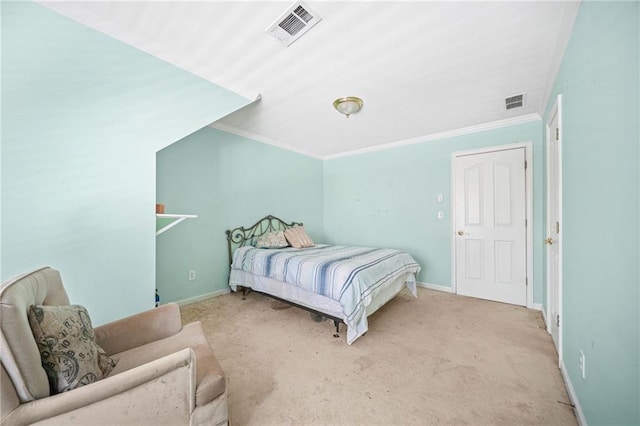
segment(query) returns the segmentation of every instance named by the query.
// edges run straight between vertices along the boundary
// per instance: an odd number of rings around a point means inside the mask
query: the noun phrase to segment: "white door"
[[[548,227],[545,242],[547,249],[547,263],[548,267],[547,284],[548,293],[547,328],[552,337],[557,350],[560,355],[560,295],[561,277],[560,272],[561,268],[560,259],[561,232],[560,213],[560,136],[559,113],[556,107],[547,128],[547,149],[548,185],[547,189],[548,203],[547,223]]]
[[[527,302],[526,227],[525,147],[490,152],[454,157],[455,231],[455,250],[456,288],[458,294],[526,306]]]

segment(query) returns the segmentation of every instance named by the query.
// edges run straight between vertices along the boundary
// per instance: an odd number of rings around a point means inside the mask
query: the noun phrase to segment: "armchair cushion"
[[[226,379],[223,371],[215,357],[214,353],[205,336],[200,322],[197,321],[184,326],[180,332],[172,336],[115,354],[118,359],[118,363],[111,374],[116,375],[137,367],[158,358],[190,347],[194,351],[196,358],[196,389],[195,402],[196,406],[203,406],[222,394],[226,391]]]
[[[51,395],[63,392],[97,381],[107,376],[116,364],[95,341],[95,337],[89,314],[84,307],[77,305],[63,305],[59,306],[31,305],[28,312],[28,319],[42,359],[42,365],[48,376]]]

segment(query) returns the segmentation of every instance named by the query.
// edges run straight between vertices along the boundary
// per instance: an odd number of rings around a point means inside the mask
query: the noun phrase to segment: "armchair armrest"
[[[110,355],[117,353],[174,335],[180,331],[182,327],[179,307],[176,303],[171,303],[100,326],[94,329],[97,343]]]
[[[37,422],[57,424],[160,424],[188,424],[191,413],[195,407],[196,365],[195,351],[187,348],[132,369],[70,391],[22,404],[8,416],[6,424],[31,424]]]

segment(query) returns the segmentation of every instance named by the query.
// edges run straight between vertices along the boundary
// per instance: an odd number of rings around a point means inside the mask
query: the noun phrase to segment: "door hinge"
[[[559,234],[560,230],[560,226],[559,221],[556,221],[556,234]]]
[[[525,277],[525,283],[527,287],[528,285],[528,277]]]
[[[525,170],[526,170],[528,166],[528,163],[525,159],[524,164],[524,166]]]
[[[528,227],[528,219],[525,218],[525,227]]]
[[[554,129],[556,130],[555,135],[555,139],[556,141],[559,140],[559,128]]]
[[[560,321],[560,317],[558,313],[557,315],[557,319],[556,323],[557,327],[559,327]]]

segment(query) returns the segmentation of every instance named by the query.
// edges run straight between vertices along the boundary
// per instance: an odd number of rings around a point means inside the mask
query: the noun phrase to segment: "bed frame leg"
[[[241,300],[246,300],[246,296],[251,292],[251,288],[242,287],[242,296]]]
[[[334,319],[333,321],[336,328],[336,333],[339,333],[340,322],[338,320]]]

